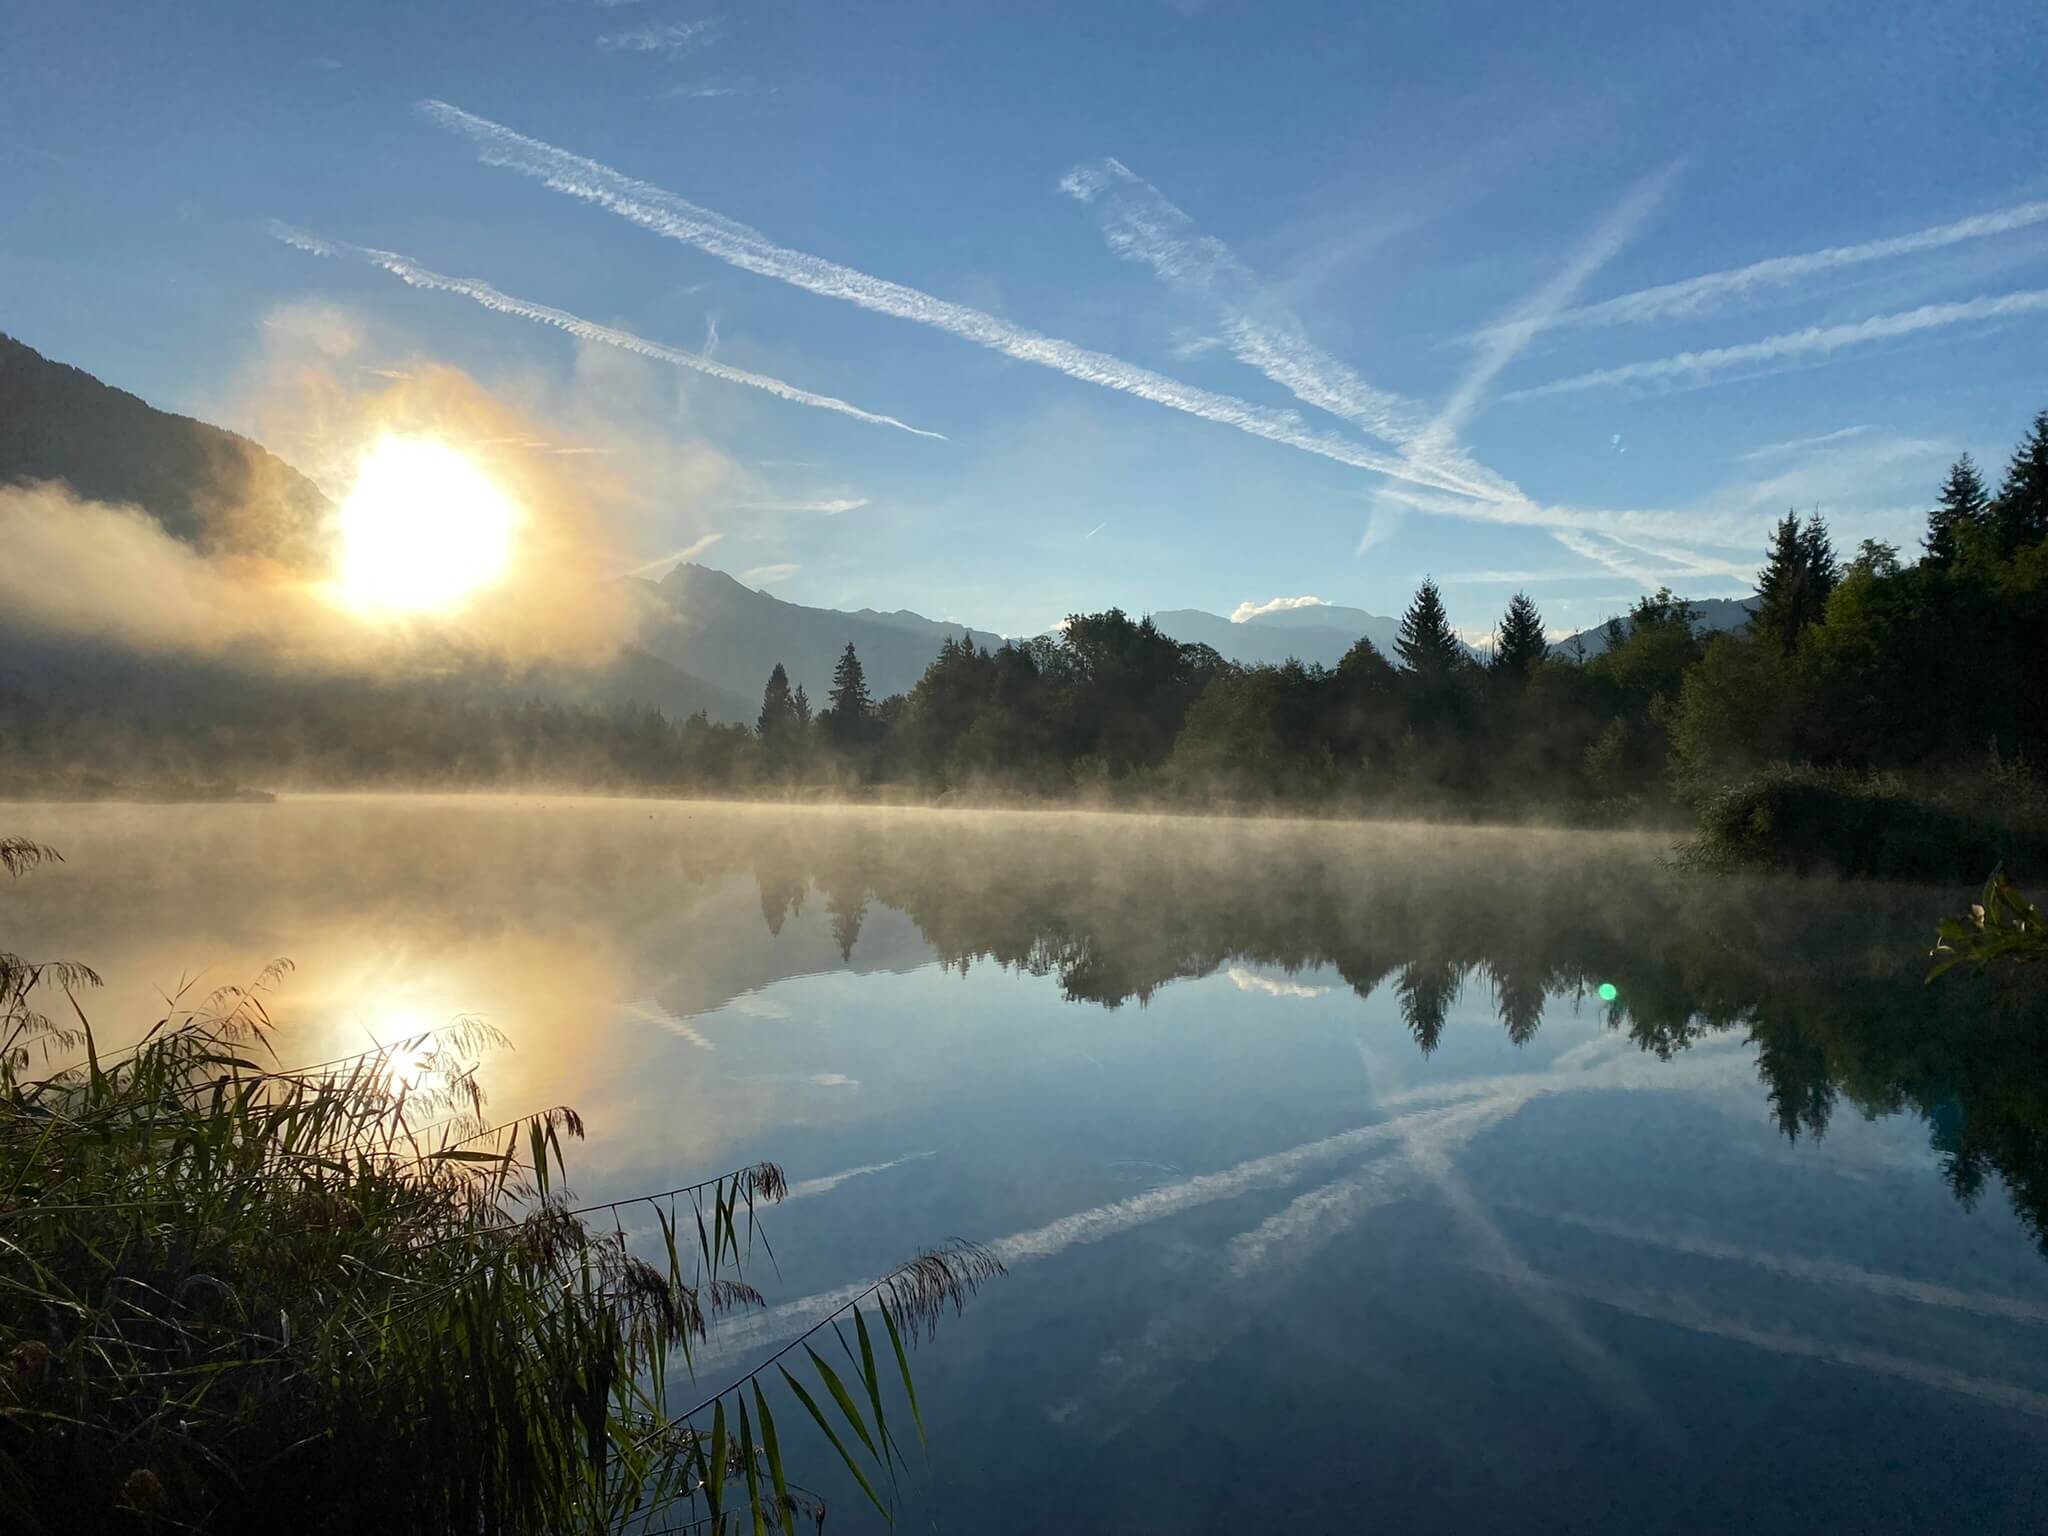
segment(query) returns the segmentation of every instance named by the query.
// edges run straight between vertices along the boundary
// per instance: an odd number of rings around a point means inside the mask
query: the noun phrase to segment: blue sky
[[[686,549],[797,602],[913,609],[1012,633],[1038,632],[1071,608],[1236,607],[1300,595],[1392,613],[1433,572],[1462,628],[1482,631],[1521,584],[1560,631],[1596,621],[1662,581],[1697,597],[1744,592],[1769,520],[1818,505],[1846,546],[1868,535],[1908,543],[1948,461],[1965,448],[1996,467],[2048,392],[2048,26],[2037,4],[1420,5],[755,3],[11,5],[0,63],[0,328],[166,406],[258,428],[263,357],[301,343],[350,377],[442,360],[609,452],[608,470],[635,480],[634,559]],[[406,282],[351,248],[394,253],[411,273],[479,280],[518,305]]]

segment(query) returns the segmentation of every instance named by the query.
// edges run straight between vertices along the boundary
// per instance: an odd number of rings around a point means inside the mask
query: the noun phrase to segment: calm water
[[[71,862],[0,893],[6,947],[92,962],[109,981],[93,1009],[110,1037],[162,1011],[158,992],[244,979],[281,954],[299,967],[274,1000],[282,1048],[308,1060],[475,1012],[514,1041],[485,1071],[498,1114],[567,1101],[592,1129],[575,1167],[580,1193],[609,1198],[770,1156],[787,1167],[798,1197],[768,1218],[781,1272],[754,1275],[780,1306],[713,1346],[732,1365],[788,1337],[817,1298],[955,1234],[994,1244],[1013,1270],[938,1336],[919,1366],[933,1465],[907,1479],[905,1530],[2037,1530],[2048,1528],[2048,1295],[2048,1031],[2001,1011],[1977,982],[1920,986],[1927,936],[1960,893],[1692,881],[1663,870],[1655,842],[1596,836],[571,801],[338,799],[206,808],[0,806],[0,829],[57,843]],[[854,1503],[838,1500],[830,1528],[863,1528]]]

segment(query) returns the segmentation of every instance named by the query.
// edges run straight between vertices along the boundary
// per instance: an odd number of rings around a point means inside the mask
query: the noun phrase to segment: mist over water
[[[572,1159],[582,1196],[604,1199],[772,1156],[804,1197],[765,1218],[778,1263],[770,1311],[737,1320],[711,1346],[719,1361],[758,1358],[834,1295],[942,1234],[989,1242],[1013,1270],[919,1364],[933,1470],[905,1483],[909,1526],[936,1515],[977,1530],[1663,1528],[2026,1529],[2046,1516],[2032,1468],[2048,1448],[2045,1049],[1971,980],[1921,987],[1931,925],[1954,907],[1947,889],[1685,878],[1658,837],[1423,827],[562,799],[315,797],[262,806],[12,805],[6,831],[56,845],[68,861],[0,894],[12,947],[92,963],[108,985],[85,1000],[106,1049],[160,1017],[163,992],[245,981],[278,955],[298,968],[270,998],[280,1055],[311,1062],[474,1013],[511,1039],[482,1069],[497,1117],[565,1101],[585,1114],[591,1143]]]

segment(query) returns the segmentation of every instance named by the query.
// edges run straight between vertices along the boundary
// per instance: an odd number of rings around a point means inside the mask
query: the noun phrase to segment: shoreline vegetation
[[[0,1208],[0,1527],[33,1536],[83,1530],[633,1532],[823,1527],[825,1500],[789,1477],[781,1434],[834,1451],[853,1485],[884,1514],[912,1432],[925,1437],[907,1352],[1004,1266],[964,1240],[913,1255],[744,1376],[699,1381],[693,1352],[717,1317],[767,1304],[748,1276],[757,1246],[773,1256],[756,1216],[788,1192],[780,1167],[763,1162],[669,1190],[589,1206],[575,1202],[564,1149],[584,1128],[567,1105],[493,1121],[475,1076],[479,1054],[503,1042],[475,1019],[313,1066],[288,1067],[271,1050],[267,996],[289,964],[189,1003],[179,995],[136,1047],[103,1055],[80,1000],[100,979],[85,965],[0,956]],[[39,843],[0,839],[0,868],[17,878],[61,856]],[[628,1222],[659,1232],[652,1258],[628,1241]]]
[[[2048,848],[2048,671],[2038,660],[2048,621],[2048,412],[2038,414],[1994,493],[1966,455],[1939,489],[1917,557],[1871,539],[1839,556],[1822,517],[1789,514],[1775,527],[1746,627],[1706,634],[1691,603],[1660,589],[1566,655],[1550,644],[1536,603],[1517,593],[1478,659],[1453,629],[1436,583],[1425,579],[1403,618],[1391,657],[1361,638],[1336,666],[1240,665],[1118,610],[1072,615],[1052,634],[990,648],[950,638],[908,693],[875,699],[851,641],[818,707],[774,664],[752,726],[628,707],[480,700],[397,682],[270,684],[201,710],[155,686],[53,706],[0,692],[0,795],[160,800],[259,797],[270,790],[554,786],[696,797],[1199,810],[1695,829],[1689,855],[1702,865],[1783,867],[1879,878],[1981,881],[1995,863],[2030,872]]]

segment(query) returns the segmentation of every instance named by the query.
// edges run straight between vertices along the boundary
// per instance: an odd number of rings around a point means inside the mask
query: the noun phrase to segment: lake
[[[1663,840],[1590,833],[573,799],[308,797],[266,806],[4,806],[0,831],[55,843],[68,862],[0,889],[4,947],[93,964],[107,983],[87,1004],[109,1046],[188,999],[289,956],[297,967],[269,996],[280,1053],[311,1062],[473,1013],[509,1039],[482,1068],[495,1116],[567,1102],[590,1127],[570,1164],[580,1196],[609,1199],[772,1157],[788,1170],[793,1198],[764,1217],[776,1262],[751,1271],[773,1305],[712,1340],[711,1367],[726,1371],[787,1341],[837,1289],[956,1235],[990,1244],[1010,1268],[919,1353],[918,1382],[932,1453],[904,1479],[902,1527],[998,1532],[1195,1530],[2012,1531],[2048,1529],[2048,1032],[1970,976],[1922,986],[1933,925],[1965,892],[1722,879],[1671,870]],[[806,1455],[804,1480],[833,1494],[832,1529],[867,1528],[829,1463]]]

